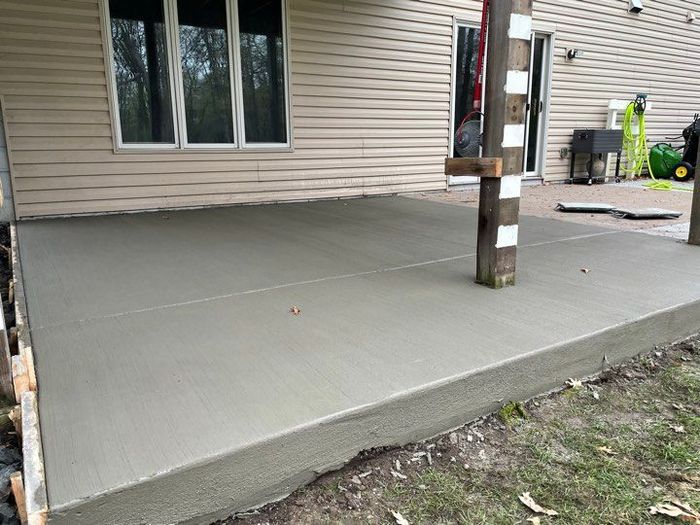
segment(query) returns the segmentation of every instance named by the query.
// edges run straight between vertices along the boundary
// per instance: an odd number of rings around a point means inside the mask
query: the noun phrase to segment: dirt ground
[[[521,214],[534,216],[545,217],[574,222],[599,225],[603,227],[625,230],[648,229],[657,227],[683,224],[689,221],[692,196],[692,191],[662,191],[645,188],[638,182],[629,182],[589,185],[552,184],[523,187],[520,208]],[[565,213],[555,210],[557,202],[587,202],[604,203],[627,208],[660,208],[682,212],[682,216],[677,219],[639,220],[620,219],[608,214]],[[473,189],[434,193],[425,193],[415,196],[421,198],[478,207],[478,191]]]
[[[690,513],[700,509],[700,335],[634,359],[621,366],[605,369],[599,377],[584,381],[572,380],[559,391],[524,403],[507,403],[499,412],[437,438],[398,449],[369,451],[338,472],[330,473],[281,502],[221,523],[229,525],[365,523],[370,524],[571,524],[627,524],[684,523],[656,512],[664,502],[675,501]],[[521,501],[527,494],[542,507],[535,511]],[[685,522],[700,524],[700,515]]]

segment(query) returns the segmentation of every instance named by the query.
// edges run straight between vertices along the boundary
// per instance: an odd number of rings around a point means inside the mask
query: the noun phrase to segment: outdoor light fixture
[[[570,48],[572,49],[566,49],[566,60],[571,61],[577,58],[583,57],[584,55],[584,51],[580,49]]]
[[[686,17],[686,21],[689,23],[691,23],[695,21],[696,17],[695,13],[691,11],[688,11]]]
[[[636,14],[642,12],[643,8],[643,5],[642,0],[630,0],[629,5],[629,11],[630,13],[634,13]]]

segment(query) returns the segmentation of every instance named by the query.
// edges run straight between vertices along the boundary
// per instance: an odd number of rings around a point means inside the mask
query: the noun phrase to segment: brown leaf
[[[301,314],[301,310],[296,306],[292,306],[290,309],[290,313],[291,313],[296,316]]]
[[[675,425],[669,424],[669,427],[676,433],[684,433],[686,432],[684,426],[682,425]]]
[[[559,515],[557,511],[551,509],[547,509],[541,506],[534,501],[529,492],[526,492],[519,496],[519,500],[526,506],[536,513],[540,514],[544,514],[550,516],[554,516]]]
[[[397,525],[410,525],[409,521],[405,518],[403,517],[401,513],[400,513],[396,511],[392,510],[390,511],[393,516],[395,520]]]
[[[650,507],[649,512],[653,515],[659,514],[671,517],[678,518],[681,522],[690,523],[694,525],[700,525],[700,514],[689,506],[688,505],[676,500],[669,500],[651,507]]]
[[[597,447],[598,452],[599,451],[609,455],[617,455],[618,453],[606,446],[601,446]]]

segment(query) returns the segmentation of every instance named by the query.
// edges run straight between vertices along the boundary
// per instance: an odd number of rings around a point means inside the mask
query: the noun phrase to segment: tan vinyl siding
[[[686,23],[688,9],[700,14],[700,2],[681,0],[644,0],[644,11],[638,15],[628,14],[628,0],[535,0],[533,17],[536,23],[547,24],[556,29],[546,176],[550,181],[568,177],[569,160],[560,158],[560,148],[569,146],[573,129],[606,127],[608,100],[613,99],[632,100],[636,92],[646,92],[653,104],[653,109],[648,112],[647,127],[650,143],[665,141],[666,136],[676,136],[690,123],[694,113],[700,111],[700,53],[698,46],[700,23]],[[584,49],[584,56],[571,62],[565,60],[566,48]],[[583,170],[586,160],[582,159],[578,170]]]
[[[289,0],[291,122],[294,151],[114,151],[100,15],[98,0],[0,0],[0,90],[7,124],[16,212],[19,217],[355,196],[445,188],[443,160],[448,151],[453,17],[478,22],[480,0]],[[653,140],[679,132],[700,101],[700,57],[695,48],[700,24],[686,24],[685,14],[692,4],[683,0],[649,1],[642,16],[627,15],[627,0],[535,0],[535,23],[556,30],[546,178],[559,180],[567,175],[567,161],[559,158],[559,148],[568,144],[574,127],[599,127],[604,125],[608,98],[629,98],[638,90],[648,91],[655,105],[648,119]],[[586,56],[571,63],[564,61],[565,47],[583,48]]]
[[[166,207],[357,196],[445,188],[443,160],[448,148],[449,100],[451,65],[452,19],[447,11],[438,14],[415,8],[417,3],[409,0],[361,2],[289,0],[292,138],[294,151],[203,151],[114,152],[98,1],[0,0],[0,93],[4,98],[12,150],[14,189],[19,217],[132,210]]]

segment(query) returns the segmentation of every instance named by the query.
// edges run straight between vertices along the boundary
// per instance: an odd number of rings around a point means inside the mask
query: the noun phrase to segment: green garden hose
[[[623,123],[623,132],[624,148],[626,152],[626,166],[622,168],[624,172],[635,177],[641,177],[645,163],[652,181],[645,183],[644,186],[654,190],[667,191],[675,190],[692,191],[687,188],[675,185],[671,181],[659,180],[655,177],[649,162],[649,151],[647,143],[645,118],[646,96],[638,95],[636,99],[627,106]],[[635,134],[634,123],[636,117],[638,134]]]

